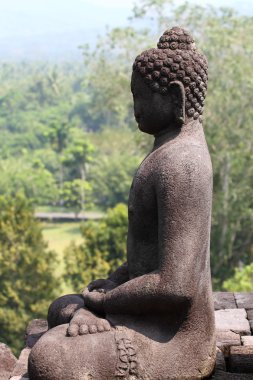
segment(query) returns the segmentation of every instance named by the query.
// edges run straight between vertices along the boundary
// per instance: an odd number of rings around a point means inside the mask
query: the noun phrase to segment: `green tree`
[[[12,158],[4,160],[0,160],[0,168],[1,172],[0,181],[0,194],[14,196],[21,191],[28,198],[37,204],[42,205],[48,204],[57,200],[57,190],[55,180],[51,172],[46,169],[43,163],[40,159],[31,159],[29,160],[26,154],[17,160]]]
[[[88,128],[92,129],[92,120],[96,119],[96,130],[101,130],[102,127],[107,126],[118,129],[127,126],[134,126],[134,120],[132,110],[132,97],[129,88],[129,84],[131,68],[132,63],[137,53],[136,48],[138,46],[143,48],[147,46],[148,32],[145,28],[140,32],[130,25],[124,28],[118,28],[108,29],[104,36],[98,38],[97,43],[94,49],[90,49],[89,45],[84,45],[82,48],[86,71],[83,82],[83,89],[87,95],[87,111],[91,118],[85,118],[88,122]]]
[[[105,209],[109,207],[114,207],[118,203],[127,203],[129,194],[129,191],[133,175],[138,165],[138,157],[131,157],[127,154],[117,152],[112,155],[103,157],[95,162],[91,172],[92,177],[94,201],[102,208]]]
[[[87,187],[86,172],[87,174],[88,166],[92,160],[94,149],[92,144],[87,140],[82,139],[81,136],[76,136],[76,139],[74,136],[72,143],[65,151],[63,159],[63,163],[70,168],[75,171],[77,168],[79,179],[80,179],[79,186],[79,190],[80,200],[79,202],[80,206],[80,210],[83,210],[86,201],[85,198],[85,187]]]
[[[61,198],[63,201],[65,207],[74,211],[77,217],[78,213],[83,210],[83,194],[87,195],[86,196],[86,209],[91,207],[92,203],[91,202],[91,189],[92,191],[90,184],[86,181],[79,179],[74,179],[76,180],[64,182],[62,190],[60,194]]]
[[[68,144],[68,138],[70,126],[70,123],[66,115],[62,114],[58,108],[56,113],[55,111],[48,121],[48,129],[44,135],[48,139],[53,150],[56,152],[58,161],[59,171],[59,191],[61,192],[63,188],[64,178],[63,154],[63,153],[66,148]]]
[[[140,146],[137,142],[136,135],[139,132],[124,128],[121,130],[116,130],[108,127],[103,129],[100,134],[95,134],[91,137],[93,145],[96,146],[96,153],[87,177],[92,185],[93,202],[102,209],[106,209],[109,207],[113,207],[118,203],[123,203],[127,204],[130,186],[135,172],[143,156],[139,150]]]
[[[74,291],[78,291],[85,286],[92,280],[99,278],[105,278],[126,260],[126,255],[127,219],[127,208],[124,204],[120,204],[108,211],[104,219],[97,222],[87,222],[83,225],[82,230],[83,242],[79,245],[72,243],[65,251],[65,263],[66,267],[65,280],[68,285],[73,288]]]
[[[56,261],[54,252],[48,250],[42,236],[41,228],[38,222],[34,219],[33,210],[30,203],[21,194],[14,197],[0,197],[0,206],[1,210],[0,219],[0,286],[1,290],[0,295],[0,341],[10,345],[17,352],[23,346],[23,342],[22,338],[28,321],[34,318],[45,318],[48,306],[59,291],[59,282],[55,275]]]
[[[225,281],[224,280],[223,287],[224,289],[231,292],[252,292],[253,290],[253,263],[250,264],[245,266],[241,268],[237,268],[236,267],[234,276],[233,276]]]

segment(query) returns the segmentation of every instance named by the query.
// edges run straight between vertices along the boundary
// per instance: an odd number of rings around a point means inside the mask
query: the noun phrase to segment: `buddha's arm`
[[[159,228],[159,270],[133,279],[108,292],[100,301],[88,295],[86,300],[89,307],[101,307],[107,313],[139,314],[149,312],[165,312],[184,307],[188,308],[193,297],[206,280],[203,276],[208,276],[209,259],[206,254],[208,250],[212,180],[210,165],[204,165],[199,148],[193,148],[189,151],[178,152],[178,156],[174,158],[173,163],[168,166],[168,160],[161,162],[161,172],[158,171],[155,181],[158,208]]]

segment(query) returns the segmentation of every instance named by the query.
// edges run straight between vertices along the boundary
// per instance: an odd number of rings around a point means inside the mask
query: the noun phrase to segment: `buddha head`
[[[202,123],[202,116],[205,97],[207,89],[208,72],[208,66],[206,57],[197,50],[193,39],[190,34],[180,27],[173,27],[172,29],[166,30],[160,38],[156,48],[147,50],[138,55],[134,61],[131,85],[134,101],[134,111],[136,120],[141,131],[151,134],[156,134],[163,130],[173,128],[177,128],[193,120],[197,120]]]

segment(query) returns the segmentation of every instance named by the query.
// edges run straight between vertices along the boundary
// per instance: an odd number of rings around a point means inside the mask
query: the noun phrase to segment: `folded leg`
[[[29,357],[28,369],[30,380],[91,380],[106,380],[115,379],[115,371],[117,364],[117,345],[115,339],[115,334],[114,330],[108,331],[98,334],[79,335],[75,337],[68,337],[67,330],[68,325],[64,324],[56,327],[48,331],[36,344],[33,348]]]

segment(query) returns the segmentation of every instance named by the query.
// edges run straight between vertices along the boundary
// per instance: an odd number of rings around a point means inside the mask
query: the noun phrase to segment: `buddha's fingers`
[[[74,337],[76,337],[77,336],[79,332],[79,328],[78,324],[74,323],[73,323],[71,324],[70,324],[67,330],[69,336]]]

